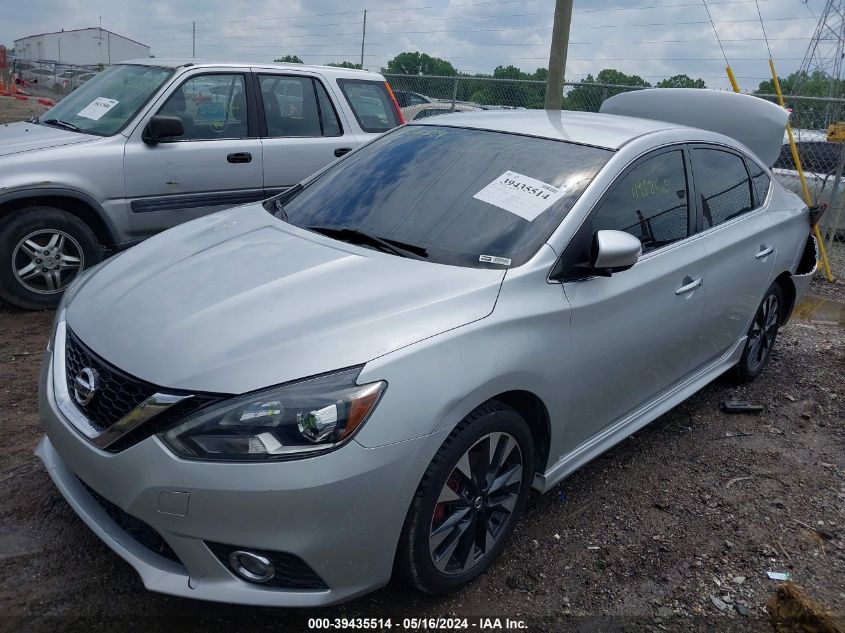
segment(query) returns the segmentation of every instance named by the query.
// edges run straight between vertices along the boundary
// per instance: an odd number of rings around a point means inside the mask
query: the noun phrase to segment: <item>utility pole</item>
[[[562,94],[573,5],[573,0],[556,0],[552,36],[549,59],[548,76],[545,97],[545,109],[560,110],[562,106]]]
[[[192,24],[192,58],[196,58],[196,50],[195,46],[196,40],[196,34],[195,21],[193,21]]]
[[[363,15],[363,20],[362,39],[361,48],[360,65],[363,70],[364,66],[364,52],[366,31],[367,11],[365,8]]]

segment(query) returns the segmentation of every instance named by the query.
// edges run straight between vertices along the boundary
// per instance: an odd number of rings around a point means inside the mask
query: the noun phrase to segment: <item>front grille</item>
[[[266,582],[255,582],[263,586],[273,586],[286,589],[307,590],[325,590],[329,589],[328,585],[310,566],[297,556],[291,553],[256,549],[210,542],[206,542],[207,546],[224,565],[227,569],[231,570],[228,560],[229,554],[237,550],[248,551],[267,558],[273,565],[275,572],[273,578]],[[238,578],[247,582],[253,582],[239,576]]]
[[[112,520],[131,537],[147,549],[161,556],[181,565],[181,561],[172,549],[156,530],[148,524],[125,512],[117,506],[103,497],[91,488],[80,479],[80,482],[94,499],[105,511]]]
[[[99,379],[99,385],[94,397],[89,404],[81,408],[87,418],[101,431],[105,430],[155,393],[158,389],[153,385],[133,377],[117,369],[100,358],[89,349],[68,328],[66,342],[66,379],[69,393],[74,394],[74,381],[79,372],[86,367],[95,370]]]

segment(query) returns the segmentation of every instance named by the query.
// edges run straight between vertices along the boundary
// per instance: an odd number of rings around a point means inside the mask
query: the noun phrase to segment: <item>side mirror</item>
[[[155,144],[164,138],[180,136],[184,134],[184,128],[181,118],[174,116],[158,115],[154,115],[149,121],[145,128],[141,139],[146,143]]]
[[[615,230],[600,230],[595,233],[592,246],[591,265],[596,274],[601,274],[609,276],[614,272],[619,272],[629,269],[635,264],[642,253],[642,246],[640,240],[634,236],[626,232]]]

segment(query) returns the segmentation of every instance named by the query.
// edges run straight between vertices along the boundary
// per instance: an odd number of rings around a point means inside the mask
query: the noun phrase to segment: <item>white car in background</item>
[[[836,168],[842,146],[838,144],[828,142],[826,130],[794,129],[793,133],[804,173],[805,180],[813,203],[825,202],[831,207],[822,217],[819,224],[820,229],[824,235],[836,220],[837,211],[845,202],[845,177],[841,182],[835,201],[830,198],[835,181]],[[784,136],[781,152],[772,169],[775,176],[783,186],[803,199],[803,189],[793,159],[787,135]],[[845,235],[845,227],[839,226],[836,234],[841,237]]]
[[[21,71],[21,78],[31,84],[37,85],[45,90],[53,91],[56,84],[57,78],[53,69],[46,67],[36,67]]]
[[[455,103],[443,101],[445,102],[433,102],[410,106],[401,108],[404,119],[408,122],[452,112],[472,112],[481,111],[485,108],[470,104],[458,102]]]

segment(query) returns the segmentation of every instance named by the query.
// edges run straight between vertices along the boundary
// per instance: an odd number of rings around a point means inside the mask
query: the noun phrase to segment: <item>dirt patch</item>
[[[674,631],[771,631],[765,606],[777,586],[765,572],[785,572],[828,610],[841,613],[845,608],[845,333],[835,320],[796,319],[782,330],[769,367],[755,383],[743,386],[717,381],[585,467],[544,496],[532,495],[527,511],[502,556],[482,578],[459,593],[443,597],[422,596],[397,583],[344,606],[314,611],[238,607],[168,597],[146,591],[134,571],[95,537],[62,499],[32,452],[41,434],[36,407],[36,379],[54,313],[27,313],[0,307],[0,630],[173,630],[175,618],[179,630],[228,631],[235,625],[257,631],[304,630],[308,617],[392,617],[396,631],[403,616],[495,615],[528,618],[533,630]],[[26,119],[45,110],[37,102],[0,99],[0,123]],[[765,406],[759,415],[729,415],[719,411],[718,402],[734,398]],[[845,301],[845,285],[816,279],[810,292],[833,301]],[[845,278],[845,247],[838,245],[831,257],[841,278]]]
[[[24,101],[16,99],[12,97],[0,97],[0,124],[29,120],[33,116],[37,116],[45,112],[48,108],[38,103],[36,99],[30,98]]]
[[[765,572],[784,572],[830,610],[842,612],[845,606],[845,334],[836,323],[795,321],[783,328],[769,367],[756,382],[742,387],[720,379],[564,481],[546,496],[533,495],[526,513],[505,553],[486,575],[460,593],[444,597],[420,596],[398,583],[346,605],[317,612],[247,608],[173,598],[146,591],[131,568],[94,537],[63,500],[32,453],[41,432],[36,415],[36,378],[53,313],[22,313],[0,307],[0,355],[0,613],[6,614],[2,623],[26,630],[113,628],[119,623],[151,630],[170,628],[173,617],[208,630],[226,630],[233,620],[257,630],[303,630],[307,617],[433,616],[454,614],[501,615],[528,617],[536,630],[705,630],[770,630],[765,607],[777,584]],[[718,411],[719,401],[736,398],[765,406],[759,415],[729,415]]]
[[[793,584],[786,583],[777,587],[775,594],[767,603],[767,608],[772,626],[776,633],[792,633],[798,631],[805,633],[845,633],[845,621],[827,612],[816,602],[807,596]]]

